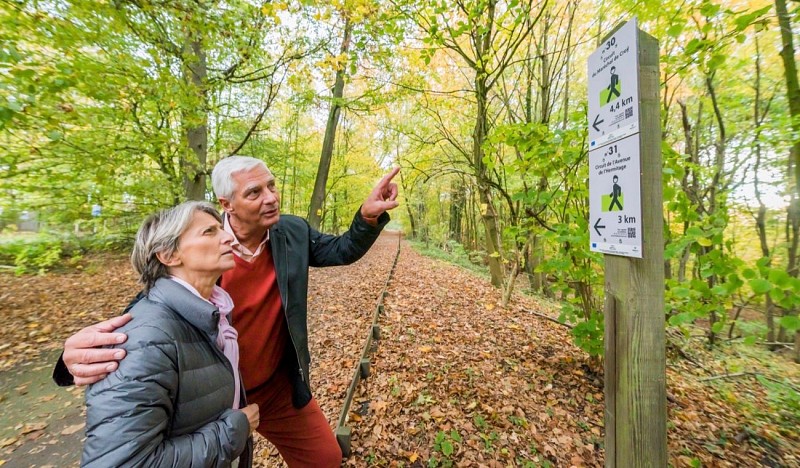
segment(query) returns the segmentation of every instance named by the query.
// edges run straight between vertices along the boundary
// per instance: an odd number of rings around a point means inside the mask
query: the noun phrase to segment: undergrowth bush
[[[130,249],[133,239],[133,235],[129,233],[116,233],[111,235],[87,237],[44,235],[28,238],[11,239],[0,243],[0,264],[6,267],[11,267],[16,274],[42,274],[59,267],[66,267],[74,265],[86,254],[92,252],[126,251]]]
[[[450,240],[442,245],[435,243],[427,243],[416,240],[409,240],[409,242],[415,250],[425,256],[444,261],[454,264],[469,270],[482,276],[487,276],[487,271],[482,261],[482,254],[474,252],[468,252],[462,245],[455,241]]]

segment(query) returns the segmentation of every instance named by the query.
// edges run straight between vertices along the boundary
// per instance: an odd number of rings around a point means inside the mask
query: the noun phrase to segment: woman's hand
[[[251,404],[241,409],[242,412],[244,412],[248,419],[250,426],[250,431],[252,432],[256,430],[259,424],[260,420],[259,408],[257,404]]]

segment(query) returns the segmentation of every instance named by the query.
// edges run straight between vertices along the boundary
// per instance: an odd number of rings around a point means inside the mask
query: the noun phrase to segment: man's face
[[[250,229],[262,228],[266,230],[278,222],[280,215],[280,196],[273,175],[262,167],[256,167],[250,170],[236,172],[232,174],[235,188],[232,200],[221,198],[219,200],[224,210],[244,227]]]

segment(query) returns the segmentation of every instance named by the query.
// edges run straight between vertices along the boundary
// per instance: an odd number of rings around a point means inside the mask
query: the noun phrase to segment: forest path
[[[461,268],[421,256],[403,242],[394,276],[389,286],[384,313],[379,319],[381,338],[371,361],[371,375],[362,385],[350,412],[353,454],[348,465],[402,461],[410,465],[427,465],[433,457],[446,467],[450,462],[465,466],[521,466],[528,462],[536,466],[602,465],[602,377],[593,372],[588,355],[573,345],[567,328],[532,315],[528,310],[552,312],[552,306],[517,294],[509,307],[501,308],[501,291],[491,287],[490,282]]]
[[[603,462],[603,378],[585,352],[573,345],[567,328],[537,317],[528,310],[556,315],[552,304],[516,294],[508,308],[500,308],[500,293],[485,279],[458,267],[421,256],[395,233],[386,231],[363,259],[350,266],[312,269],[309,294],[309,340],[312,356],[311,378],[314,394],[331,424],[335,426],[372,321],[375,309],[400,243],[399,259],[378,321],[382,335],[371,358],[371,375],[358,386],[347,424],[352,430],[352,456],[344,462],[348,466],[601,466]],[[2,275],[4,286],[0,300],[0,405],[0,466],[77,466],[83,437],[83,390],[57,388],[50,380],[52,365],[65,338],[76,330],[119,312],[138,289],[125,256],[105,256],[87,262],[83,271],[35,276]],[[791,466],[798,461],[798,440],[777,446],[769,432],[754,433],[740,442],[732,438],[750,424],[713,390],[692,377],[687,365],[674,360],[668,369],[670,462],[675,466],[691,466],[693,459],[715,466]],[[256,467],[284,466],[274,449],[262,438],[256,446]],[[763,399],[743,381],[744,388]]]

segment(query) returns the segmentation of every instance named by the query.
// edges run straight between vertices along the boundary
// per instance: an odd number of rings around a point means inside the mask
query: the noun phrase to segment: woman
[[[118,346],[127,350],[127,357],[120,362],[118,370],[86,391],[87,416],[86,437],[81,466],[105,468],[127,466],[226,467],[237,461],[240,468],[250,466],[252,453],[250,434],[259,424],[258,405],[243,406],[245,399],[238,372],[238,349],[235,330],[228,324],[226,317],[233,305],[227,293],[215,284],[222,273],[235,265],[231,248],[232,236],[223,230],[220,216],[209,203],[187,202],[149,217],[139,229],[131,260],[147,295],[132,308],[132,321],[119,330],[128,335],[127,342]]]

